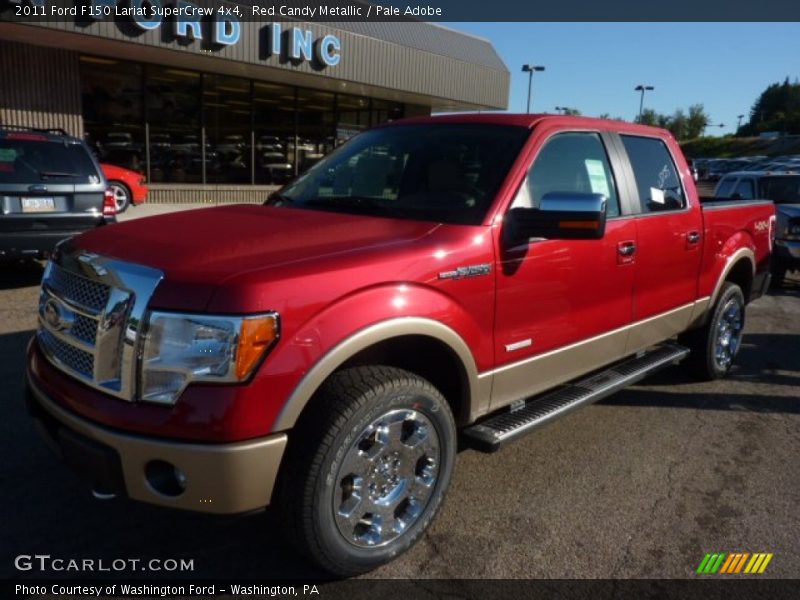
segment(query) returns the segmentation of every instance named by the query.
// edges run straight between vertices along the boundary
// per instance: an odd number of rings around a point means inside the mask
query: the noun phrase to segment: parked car
[[[48,255],[61,240],[114,221],[115,207],[102,173],[92,153],[84,141],[67,135],[60,130],[47,130],[3,126],[0,130],[0,258],[38,258]]]
[[[757,197],[771,200],[775,203],[777,219],[775,244],[771,270],[773,286],[781,287],[788,272],[800,269],[800,171],[774,172],[762,172],[745,171],[728,174],[720,181],[715,190],[715,198],[731,198],[737,200],[750,200]]]
[[[116,208],[118,214],[124,213],[131,204],[136,205],[143,203],[146,199],[149,190],[146,184],[145,174],[106,163],[100,163],[109,187],[113,195]]]
[[[119,495],[163,506],[218,513],[242,513],[275,503],[288,540],[328,571],[341,575],[360,573],[392,560],[419,540],[441,506],[453,472],[459,439],[490,452],[578,407],[595,401],[683,358],[698,376],[710,380],[727,374],[740,346],[747,302],[761,295],[767,283],[774,208],[771,202],[729,202],[704,209],[677,143],[667,131],[622,122],[563,116],[484,114],[418,118],[386,124],[352,138],[271,197],[266,206],[222,206],[130,221],[62,243],[44,272],[40,326],[27,351],[28,402],[39,429],[102,497]],[[81,331],[62,327],[77,303],[87,316]]]
[[[693,181],[697,182],[699,179],[699,172],[697,167],[695,163],[692,159],[687,159],[687,165],[691,174]]]

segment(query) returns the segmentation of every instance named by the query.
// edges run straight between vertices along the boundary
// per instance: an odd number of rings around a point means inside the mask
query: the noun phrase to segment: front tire
[[[289,541],[321,567],[335,575],[348,576],[366,572],[392,560],[413,546],[430,524],[441,505],[449,485],[454,465],[457,441],[453,416],[445,398],[429,382],[412,373],[391,367],[375,366],[346,369],[335,374],[321,387],[313,408],[292,433],[279,487],[277,502]]]
[[[132,196],[130,189],[124,183],[117,181],[109,181],[109,189],[111,189],[116,207],[117,213],[118,214],[124,213],[130,205]]]
[[[745,302],[743,293],[739,285],[725,281],[710,318],[704,326],[687,334],[682,341],[692,350],[686,363],[693,373],[701,379],[709,381],[724,377],[729,371],[740,348],[745,321]]]

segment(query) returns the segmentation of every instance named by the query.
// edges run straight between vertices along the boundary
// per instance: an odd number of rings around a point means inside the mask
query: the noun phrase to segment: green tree
[[[800,112],[800,83],[796,81],[792,83],[788,77],[781,83],[774,83],[768,86],[759,96],[751,108],[749,122],[743,125],[736,134],[741,136],[756,135],[765,131],[778,131],[791,134],[799,134]]]
[[[672,116],[667,119],[666,127],[667,127],[676,139],[681,140],[686,139],[687,135],[687,118],[682,109],[677,109]]]
[[[637,120],[639,124],[654,126],[658,126],[659,120],[659,115],[652,109],[647,108],[643,110]]]
[[[702,136],[706,127],[710,124],[710,118],[705,112],[703,104],[694,104],[689,107],[689,111],[686,120],[686,130],[685,139],[693,139]]]

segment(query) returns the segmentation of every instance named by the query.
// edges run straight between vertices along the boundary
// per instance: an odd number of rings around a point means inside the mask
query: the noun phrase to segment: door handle
[[[617,260],[617,264],[622,265],[634,264],[634,255],[636,251],[636,245],[634,241],[624,241],[618,243],[617,250],[618,255]]]
[[[689,231],[686,238],[688,244],[695,244],[699,242],[700,240],[700,233],[697,231]]]

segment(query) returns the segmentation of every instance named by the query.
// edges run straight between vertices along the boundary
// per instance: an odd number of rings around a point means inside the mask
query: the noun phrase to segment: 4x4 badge
[[[438,274],[439,279],[458,279],[491,274],[491,263],[485,263],[483,264],[473,265],[469,266],[459,267],[454,270],[442,272]]]

